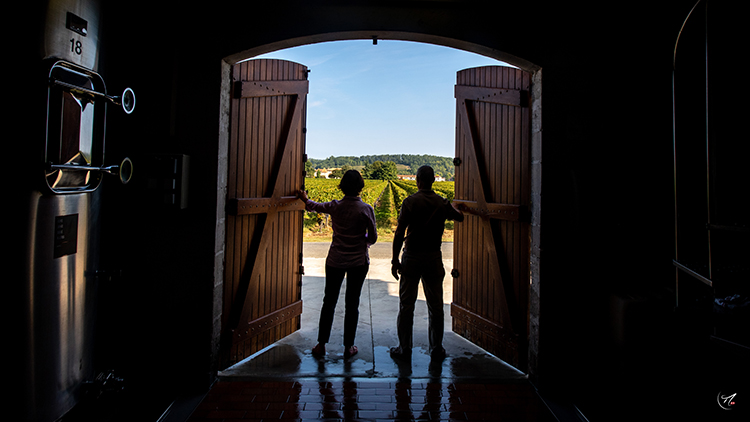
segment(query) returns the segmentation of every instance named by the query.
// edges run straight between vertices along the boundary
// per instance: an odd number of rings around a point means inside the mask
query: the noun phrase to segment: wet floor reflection
[[[389,295],[390,265],[386,259],[380,266],[375,258],[360,303],[360,321],[357,331],[358,354],[350,359],[343,359],[343,346],[338,344],[342,331],[343,309],[338,309],[332,335],[335,340],[328,344],[326,356],[320,358],[313,356],[311,350],[317,339],[317,318],[322,297],[324,277],[305,276],[303,282],[303,317],[300,330],[245,360],[219,373],[219,380],[189,421],[196,422],[236,419],[315,420],[366,420],[371,421],[416,420],[514,420],[534,422],[544,409],[524,374],[452,332],[446,330],[443,345],[449,355],[443,360],[432,360],[427,352],[427,317],[424,304],[418,303],[422,313],[415,316],[414,346],[410,360],[403,362],[392,360],[388,349],[398,344],[394,321],[398,311],[398,298]],[[446,313],[446,327],[452,326]],[[306,270],[313,265],[305,261]]]
[[[392,359],[387,346],[375,346],[369,355],[357,356],[345,360],[342,353],[330,352],[323,357],[314,357],[309,349],[301,349],[298,345],[278,343],[257,353],[250,358],[220,372],[220,378],[240,380],[285,380],[303,378],[324,378],[328,377],[351,378],[384,378],[440,380],[521,380],[527,378],[524,374],[484,351],[464,350],[459,347],[449,347],[449,354],[445,359],[433,360],[424,349],[414,347],[410,361],[403,362]],[[452,333],[446,333],[446,337],[450,337]]]
[[[243,370],[250,372],[267,372],[271,371],[291,374],[299,372],[301,368],[302,358],[294,347],[282,344],[277,344],[263,350],[242,363]]]
[[[213,421],[223,419],[241,420],[256,419],[295,420],[366,420],[370,421],[457,420],[479,421],[484,420],[549,421],[549,415],[528,383],[466,383],[407,380],[304,379],[293,381],[220,382],[215,386],[189,419],[190,422]]]

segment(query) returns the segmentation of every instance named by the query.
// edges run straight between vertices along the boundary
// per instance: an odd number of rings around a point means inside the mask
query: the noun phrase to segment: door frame
[[[534,379],[537,373],[540,336],[539,325],[541,288],[541,266],[542,146],[542,68],[528,60],[478,44],[458,39],[425,34],[390,31],[351,31],[344,32],[315,34],[252,47],[224,58],[221,63],[221,79],[217,171],[217,192],[214,267],[214,303],[222,303],[226,241],[227,173],[230,130],[230,104],[232,88],[231,67],[241,61],[247,60],[259,55],[288,48],[322,42],[353,40],[396,40],[418,42],[454,48],[478,54],[508,63],[530,73],[532,82],[531,95],[531,215],[529,264],[530,272],[528,352],[528,375]],[[219,356],[221,332],[221,307],[214,306],[212,338],[213,356]]]

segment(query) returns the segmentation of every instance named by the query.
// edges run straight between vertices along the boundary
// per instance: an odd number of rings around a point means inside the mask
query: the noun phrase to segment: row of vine
[[[364,188],[361,193],[361,199],[374,207],[377,225],[379,230],[392,231],[397,221],[399,210],[404,199],[418,190],[415,181],[395,180],[387,181],[366,179]],[[340,199],[342,195],[338,187],[338,179],[325,179],[309,178],[304,181],[309,199],[318,202],[326,202],[336,199]],[[329,223],[328,216],[310,212],[305,212],[305,227],[318,231],[328,230]],[[454,198],[453,182],[436,182],[433,186],[434,191],[450,200]]]

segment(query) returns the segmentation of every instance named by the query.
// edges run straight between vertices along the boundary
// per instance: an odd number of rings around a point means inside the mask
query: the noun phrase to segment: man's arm
[[[450,202],[446,201],[447,217],[448,220],[452,220],[460,222],[464,221],[464,216],[463,212],[461,205],[464,205],[460,203],[458,209]]]
[[[401,265],[399,259],[401,250],[404,242],[406,226],[402,221],[399,221],[397,228],[394,234],[393,244],[392,261],[392,267],[391,271],[395,279],[398,280],[399,278],[398,274],[399,274],[401,269]]]

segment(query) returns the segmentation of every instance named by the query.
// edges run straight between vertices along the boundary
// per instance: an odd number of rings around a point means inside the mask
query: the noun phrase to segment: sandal
[[[313,356],[318,356],[316,357],[324,356],[326,352],[325,349],[325,345],[321,344],[317,344],[314,348],[313,346],[312,352]]]
[[[411,350],[404,350],[400,347],[392,347],[389,351],[391,358],[395,360],[405,362],[411,360]]]
[[[357,346],[351,346],[345,350],[344,354],[344,358],[349,358],[357,354],[358,353],[358,349]]]

